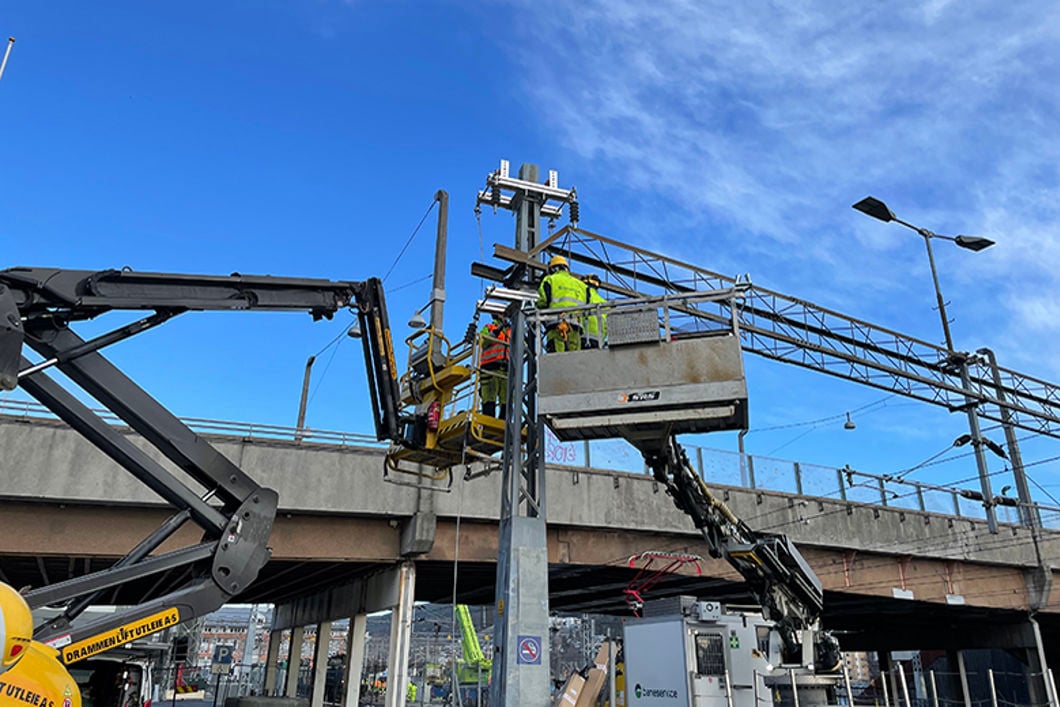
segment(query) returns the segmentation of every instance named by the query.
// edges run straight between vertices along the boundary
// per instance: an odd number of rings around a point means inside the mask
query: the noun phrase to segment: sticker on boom
[[[648,391],[624,393],[619,395],[619,403],[625,403],[650,402],[659,400],[660,396],[660,391]]]
[[[173,626],[181,622],[178,608],[170,608],[152,615],[147,616],[110,631],[96,635],[63,648],[62,653],[63,663],[68,664],[87,658]]]

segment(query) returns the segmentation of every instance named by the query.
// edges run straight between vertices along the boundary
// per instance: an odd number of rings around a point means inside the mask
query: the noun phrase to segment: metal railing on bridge
[[[211,435],[231,436],[251,440],[269,440],[298,441],[331,445],[385,448],[386,444],[378,442],[373,435],[327,430],[321,430],[305,427],[301,428],[258,423],[238,422],[192,417],[179,417],[181,421],[196,432]],[[7,399],[0,401],[0,414],[10,417],[18,417],[38,419],[55,419],[54,415],[44,406],[35,402]],[[109,423],[122,424],[121,419],[106,409],[92,408],[93,412],[98,414]]]
[[[969,519],[985,519],[982,502],[963,496],[960,488],[947,488],[888,475],[875,475],[845,467],[832,467],[755,455],[748,455],[696,445],[686,445],[690,458],[702,477],[710,484],[756,489],[838,500],[859,504],[933,513]],[[262,441],[289,441],[336,446],[384,448],[373,436],[367,434],[181,416],[182,421],[198,433]],[[561,442],[549,433],[546,437],[545,459],[550,465],[610,471],[643,472],[644,466],[640,454],[628,444],[616,440]],[[54,415],[39,403],[12,399],[0,400],[0,414],[9,418],[55,419]],[[1043,525],[1060,530],[1060,510],[1041,507]],[[1017,506],[1001,506],[997,508],[1000,522],[1016,524],[1019,520]],[[95,410],[111,423],[121,424],[121,420],[107,411]],[[970,481],[968,490],[973,490],[974,481]]]

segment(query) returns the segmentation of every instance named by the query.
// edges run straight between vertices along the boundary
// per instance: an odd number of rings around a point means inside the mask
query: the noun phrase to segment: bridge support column
[[[398,570],[398,601],[392,613],[387,685],[385,703],[386,707],[405,707],[408,682],[408,665],[412,622],[413,618],[416,575],[414,562],[408,561],[401,564]]]
[[[1027,677],[1029,696],[1032,704],[1057,705],[1057,696],[1052,694],[1051,685],[1048,679],[1048,666],[1039,625],[1033,617],[1029,617],[1024,629],[1029,644],[1026,650]]]
[[[312,677],[311,707],[323,707],[324,701],[332,622],[327,620],[317,624],[317,631],[313,662]]]
[[[270,633],[267,657],[264,690],[265,696],[273,696],[276,690],[280,646],[282,639],[283,630],[273,630]]]
[[[297,692],[302,648],[305,630],[303,626],[298,626],[291,629],[291,637],[287,662],[287,670],[284,696],[291,698],[297,697]]]
[[[967,671],[963,651],[957,650],[955,653],[959,677],[961,694],[965,707],[972,707],[972,704]]]
[[[343,707],[358,707],[363,671],[365,652],[366,622],[367,614],[357,614],[350,617],[350,622],[346,648],[347,662],[345,678],[345,696]]]
[[[891,653],[888,651],[878,651],[878,662],[881,674],[880,678],[881,682],[885,682],[884,688],[886,697],[885,704],[892,705],[899,705],[899,691],[894,668],[894,663],[891,658]]]

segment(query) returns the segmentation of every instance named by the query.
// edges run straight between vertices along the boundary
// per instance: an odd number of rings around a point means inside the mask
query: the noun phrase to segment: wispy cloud
[[[698,0],[588,0],[581,2],[513,0],[531,31],[511,50],[526,71],[524,86],[543,123],[600,180],[615,179],[643,195],[644,208],[680,213],[690,239],[666,250],[717,254],[706,265],[746,270],[775,286],[799,288],[794,294],[832,304],[857,297],[856,315],[886,310],[889,298],[910,292],[908,278],[925,278],[923,249],[915,237],[851,212],[849,205],[869,192],[885,199],[908,220],[948,233],[977,233],[996,239],[1000,245],[979,255],[947,252],[940,256],[948,296],[963,304],[962,325],[982,327],[961,337],[991,345],[1043,374],[1060,374],[1060,365],[1040,361],[1043,348],[1060,344],[1060,326],[1054,321],[1060,283],[1060,103],[1053,78],[1060,73],[1060,7],[1048,2],[935,1],[844,5],[826,2],[723,3]],[[931,285],[926,281],[908,295],[927,310]]]

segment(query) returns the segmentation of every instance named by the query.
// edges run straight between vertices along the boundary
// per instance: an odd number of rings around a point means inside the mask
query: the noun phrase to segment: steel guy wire
[[[430,205],[417,225],[407,240],[399,253],[381,280],[384,284],[411,244],[413,240],[435,206],[438,200],[432,198]]]

